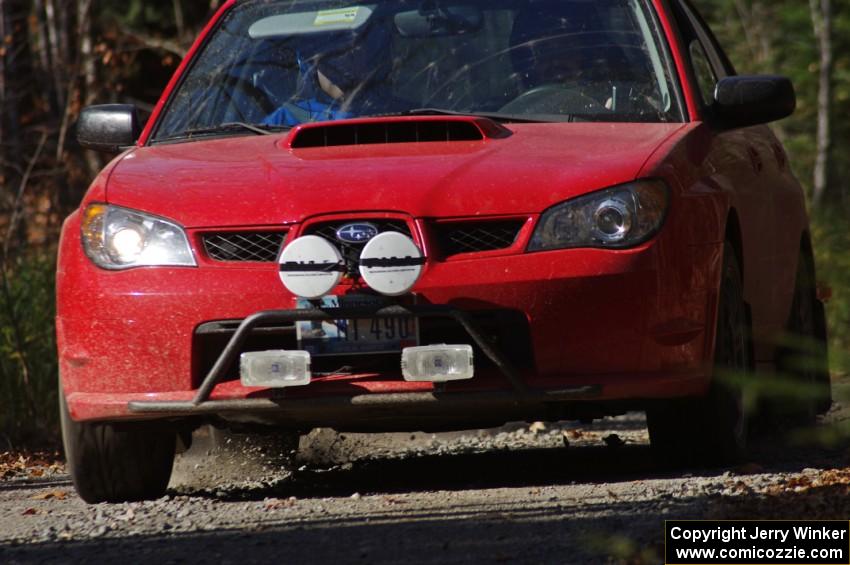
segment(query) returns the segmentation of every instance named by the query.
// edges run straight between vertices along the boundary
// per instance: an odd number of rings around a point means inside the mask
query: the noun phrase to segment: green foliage
[[[58,13],[48,14],[44,2],[20,1],[0,3],[0,17],[8,33],[0,53],[0,109],[0,228],[12,241],[2,241],[10,254],[0,274],[0,452],[7,444],[30,444],[56,438],[56,352],[54,334],[54,249],[62,218],[77,207],[85,188],[103,163],[71,141],[79,108],[89,104],[116,102],[133,103],[150,111],[190,44],[221,0],[194,3],[187,0],[137,0],[92,2],[85,13],[79,10],[88,3],[65,2]],[[35,149],[43,134],[47,143]],[[23,197],[15,199],[19,186]],[[32,158],[32,171],[25,167]],[[15,226],[9,226],[15,214]]]
[[[792,78],[798,95],[798,108],[792,117],[773,126],[786,146],[795,172],[804,186],[810,191],[815,160],[818,81],[818,53],[809,3],[796,0],[694,0],[697,6],[705,16],[739,73],[780,73]],[[850,175],[850,161],[842,157],[850,140],[850,120],[840,119],[850,108],[850,12],[844,4],[833,3],[834,92],[832,128],[833,140],[830,167],[830,205],[813,213],[812,224],[818,279],[832,288],[834,297],[827,307],[832,350],[850,353],[850,214],[846,208],[850,198],[850,188],[844,180]]]
[[[817,107],[818,52],[808,3],[797,0],[781,0],[768,2],[763,0],[697,0],[697,4],[740,74],[784,74],[793,80],[798,97],[798,106],[794,116],[774,126],[789,153],[793,167],[805,186],[809,187],[815,160],[815,138]]]
[[[826,303],[834,372],[850,373],[850,366],[843,366],[842,360],[850,351],[850,218],[840,211],[825,210],[812,217],[812,233],[817,265],[818,279],[831,288],[833,297]]]
[[[96,11],[98,16],[107,21],[113,21],[126,28],[143,31],[165,37],[173,37],[177,32],[175,11],[179,9],[184,20],[198,26],[203,23],[209,15],[210,3],[188,1],[178,2],[171,0],[131,0],[120,2],[102,2]]]
[[[56,351],[53,322],[55,313],[54,290],[55,257],[51,252],[22,257],[10,263],[5,280],[0,280],[0,450],[9,445],[32,444],[55,438],[57,426],[56,395],[57,371]]]

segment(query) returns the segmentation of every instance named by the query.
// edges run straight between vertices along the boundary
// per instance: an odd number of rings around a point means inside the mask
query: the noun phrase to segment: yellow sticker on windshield
[[[353,24],[357,17],[360,7],[352,7],[348,8],[318,11],[313,24],[315,26],[335,25],[346,24]]]

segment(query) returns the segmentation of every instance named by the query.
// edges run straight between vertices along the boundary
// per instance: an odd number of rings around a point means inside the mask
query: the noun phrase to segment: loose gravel
[[[740,501],[756,500],[823,471],[850,466],[844,449],[792,448],[776,443],[761,450],[750,464],[732,468],[673,472],[659,468],[651,458],[643,414],[631,414],[580,427],[577,423],[544,424],[514,424],[497,429],[445,434],[340,434],[319,429],[301,439],[297,455],[287,442],[198,431],[191,449],[178,457],[168,495],[158,500],[138,503],[86,505],[76,495],[61,467],[37,477],[14,477],[0,482],[0,563],[63,563],[155,559],[158,563],[215,562],[240,564],[272,561],[291,563],[436,563],[503,562],[554,563],[657,562],[663,549],[663,519],[717,517]]]

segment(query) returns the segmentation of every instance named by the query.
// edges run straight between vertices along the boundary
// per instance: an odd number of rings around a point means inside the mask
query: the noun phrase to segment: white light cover
[[[418,262],[423,256],[421,251],[410,237],[397,232],[384,232],[371,239],[361,253],[360,259],[361,265],[359,269],[361,275],[368,286],[381,294],[392,296],[397,296],[405,294],[411,290],[421,276],[424,266]],[[368,264],[370,260],[386,261],[387,265],[373,266],[364,266],[364,262]],[[392,261],[398,261],[402,263],[394,266]]]
[[[295,351],[274,350],[258,352],[247,352],[240,355],[240,378],[242,385],[252,387],[282,388],[308,385],[311,381],[310,362],[310,354],[305,351]]]
[[[444,382],[471,379],[474,375],[473,350],[470,345],[430,345],[426,346],[403,348],[401,365],[404,378],[408,381]]]
[[[281,269],[285,269],[287,265],[295,265],[297,269],[307,270],[281,270],[280,277],[286,288],[296,296],[310,299],[319,298],[328,294],[338,285],[343,275],[342,270],[327,270],[342,264],[342,258],[336,247],[323,237],[308,235],[296,239],[286,246],[280,258]]]

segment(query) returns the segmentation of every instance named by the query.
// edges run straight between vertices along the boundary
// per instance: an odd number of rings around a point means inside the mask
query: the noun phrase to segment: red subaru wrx
[[[765,124],[794,112],[795,90],[782,76],[738,76],[711,32],[687,0],[380,0],[360,4],[328,0],[230,0],[204,30],[141,131],[134,107],[122,105],[90,106],[79,119],[78,138],[84,147],[121,153],[100,174],[63,230],[58,268],[58,336],[63,434],[69,465],[78,493],[88,502],[157,498],[167,487],[176,446],[201,425],[293,434],[319,426],[358,431],[439,430],[493,426],[514,420],[588,419],[646,409],[653,448],[666,457],[727,460],[743,453],[750,414],[741,383],[783,363],[776,336],[787,332],[825,342],[823,307],[818,300],[804,196],[782,146]],[[827,372],[798,366],[791,374],[819,392],[800,396],[793,409],[809,419],[831,404]]]

